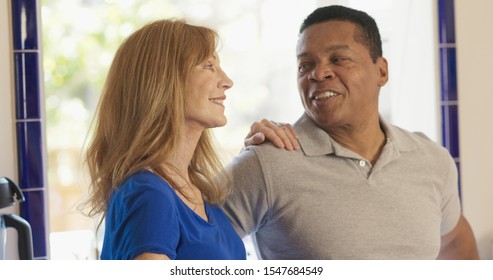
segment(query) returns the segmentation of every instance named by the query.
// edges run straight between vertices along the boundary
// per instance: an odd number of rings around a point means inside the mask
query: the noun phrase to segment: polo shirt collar
[[[319,127],[304,113],[302,116],[294,125],[295,130],[297,131],[299,136],[298,140],[303,151],[308,156],[317,156],[331,154],[339,154],[342,149],[346,150],[338,143],[327,134],[324,130]],[[388,123],[380,116],[380,123],[386,135],[387,139],[386,145],[392,145],[397,152],[405,152],[415,150],[417,147],[415,143],[404,132]]]

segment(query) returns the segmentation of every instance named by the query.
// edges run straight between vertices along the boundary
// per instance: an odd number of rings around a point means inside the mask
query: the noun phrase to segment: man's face
[[[307,115],[323,129],[328,132],[335,129],[346,127],[355,127],[363,125],[365,121],[378,115],[378,98],[380,87],[386,84],[388,77],[387,61],[381,57],[374,63],[371,58],[368,48],[355,40],[355,32],[359,31],[357,25],[347,21],[329,21],[312,25],[303,31],[300,35],[297,48],[298,74],[298,89]]]

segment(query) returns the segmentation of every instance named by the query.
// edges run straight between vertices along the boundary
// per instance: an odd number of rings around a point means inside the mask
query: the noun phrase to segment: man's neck
[[[337,142],[344,147],[362,156],[373,164],[377,161],[386,142],[386,137],[384,132],[380,125],[378,118],[377,121],[362,124],[358,126],[350,126],[340,127],[327,131],[330,136]]]

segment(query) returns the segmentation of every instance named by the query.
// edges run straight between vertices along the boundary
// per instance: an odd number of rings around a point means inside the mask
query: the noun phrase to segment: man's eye
[[[349,60],[345,57],[334,57],[332,60],[332,62],[337,64],[338,63],[343,63]]]
[[[298,67],[298,71],[302,73],[305,72],[308,67],[308,65],[306,64],[300,64]]]

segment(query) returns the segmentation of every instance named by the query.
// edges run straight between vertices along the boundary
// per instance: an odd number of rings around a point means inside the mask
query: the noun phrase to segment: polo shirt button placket
[[[366,166],[366,162],[364,160],[360,160],[359,162],[359,166],[361,167],[365,167]]]

